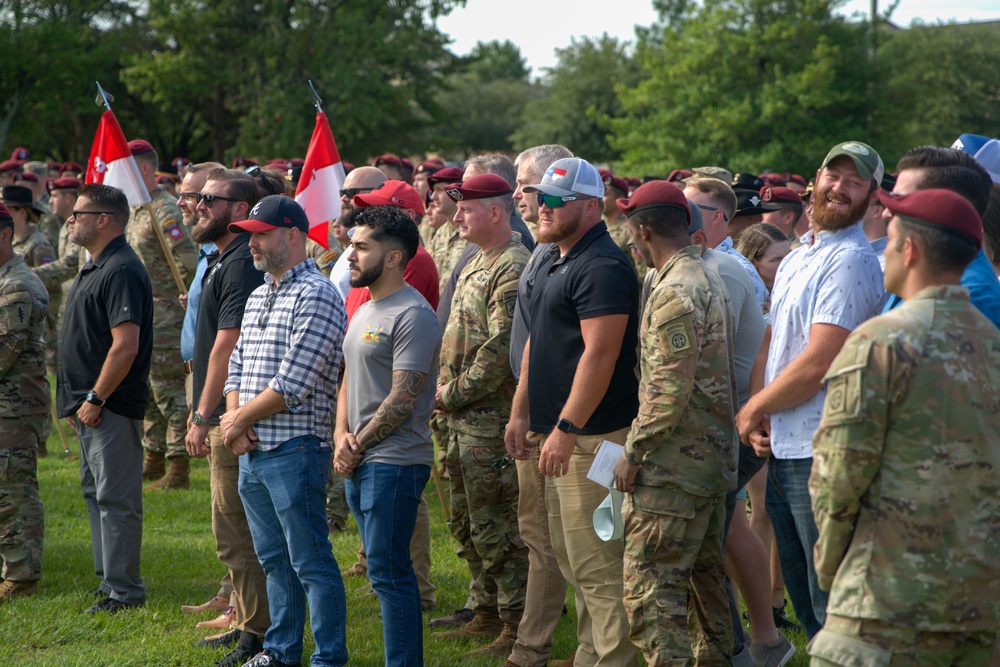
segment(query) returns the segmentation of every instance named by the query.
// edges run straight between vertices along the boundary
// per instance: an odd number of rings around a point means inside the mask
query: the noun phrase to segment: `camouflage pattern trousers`
[[[622,509],[625,528],[624,583],[624,604],[629,621],[631,641],[642,651],[649,667],[700,665],[729,666],[733,648],[733,631],[725,585],[724,559],[722,549],[725,514],[725,496],[708,498],[672,492],[679,502],[671,513],[651,513],[636,508],[630,494],[626,494]]]
[[[40,498],[37,477],[37,450],[42,423],[48,415],[15,419],[0,419],[0,441],[4,446],[0,448],[0,557],[3,579],[23,582],[40,580],[41,576],[44,524],[43,506]]]
[[[189,410],[187,404],[183,366],[178,343],[170,348],[154,347],[149,381],[151,392],[151,397],[143,423],[143,432],[142,445],[146,450],[165,454],[167,460],[178,457],[189,459],[185,443]]]
[[[503,439],[472,436],[450,429],[446,463],[450,477],[451,532],[460,545],[456,553],[468,563],[472,579],[471,592],[475,612],[498,613],[505,622],[517,625],[523,612],[528,569],[528,551],[520,536],[518,525],[518,482],[516,465],[506,455]]]
[[[965,632],[928,632],[896,625],[876,619],[855,619],[827,614],[823,629],[809,642],[810,667],[850,667],[856,665],[867,667],[909,667],[915,665],[946,665],[952,667],[975,667],[989,665],[997,635],[997,631]]]

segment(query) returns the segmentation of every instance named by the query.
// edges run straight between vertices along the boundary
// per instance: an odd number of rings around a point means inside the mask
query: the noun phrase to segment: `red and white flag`
[[[112,110],[107,110],[103,114],[95,136],[86,170],[85,183],[97,183],[117,187],[125,193],[130,206],[145,204],[151,201],[148,191],[143,182],[141,174],[128,146],[123,132]]]
[[[324,247],[328,249],[328,221],[339,219],[341,208],[340,191],[345,180],[345,172],[325,113],[321,111],[317,113],[315,128],[308,149],[295,195],[295,199],[305,211],[310,223],[309,237]]]

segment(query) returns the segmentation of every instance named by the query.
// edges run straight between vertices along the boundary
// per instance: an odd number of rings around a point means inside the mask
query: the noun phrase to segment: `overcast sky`
[[[455,40],[450,47],[454,53],[465,56],[478,41],[510,40],[519,46],[535,76],[542,75],[541,68],[553,66],[556,62],[554,49],[568,46],[573,36],[598,36],[605,32],[612,36],[627,40],[634,38],[634,25],[650,25],[656,18],[650,0],[616,0],[607,4],[586,0],[566,3],[549,0],[467,0],[466,6],[455,10],[437,24]],[[1000,4],[995,0],[959,0],[952,2],[937,0],[903,0],[891,18],[896,24],[907,26],[916,18],[928,22],[954,19],[960,21],[1000,19]],[[850,0],[841,11],[847,14],[859,12],[865,15],[870,11],[870,0]],[[879,8],[887,7],[890,0],[880,0]]]

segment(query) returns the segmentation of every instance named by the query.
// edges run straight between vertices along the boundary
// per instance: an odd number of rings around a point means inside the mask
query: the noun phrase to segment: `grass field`
[[[39,461],[39,479],[46,517],[43,573],[39,595],[0,605],[0,667],[145,666],[210,666],[226,652],[197,648],[194,643],[206,634],[194,625],[198,619],[180,612],[181,604],[199,604],[216,592],[223,569],[215,556],[209,509],[208,468],[204,461],[193,462],[191,491],[144,492],[144,528],[141,569],[148,591],[147,606],[135,612],[95,617],[79,613],[92,603],[86,594],[99,583],[93,572],[87,516],[79,485],[79,461],[67,461],[55,432],[48,442],[49,457]],[[431,481],[425,493],[431,511],[432,533],[432,581],[437,587],[438,608],[424,614],[425,620],[450,612],[464,605],[468,583],[467,566],[454,555],[454,545]],[[345,579],[347,598],[347,637],[351,666],[374,667],[382,664],[382,629],[377,600],[360,595],[365,580],[354,577]],[[425,663],[430,666],[499,667],[503,659],[465,659],[461,655],[478,644],[437,641],[425,631]],[[570,613],[559,623],[552,657],[566,658],[576,645],[572,591],[566,596]],[[333,550],[343,570],[354,563],[358,534],[354,526],[333,538]],[[803,634],[792,638],[799,650],[789,665],[807,666]],[[312,641],[307,629],[305,659],[312,652]],[[71,439],[71,449],[78,454],[78,443]]]

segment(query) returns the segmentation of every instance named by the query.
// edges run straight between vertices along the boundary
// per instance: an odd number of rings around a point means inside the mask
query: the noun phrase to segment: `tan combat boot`
[[[190,489],[189,474],[189,460],[183,457],[176,457],[169,460],[170,466],[165,475],[160,479],[147,487],[150,490],[185,489]]]
[[[489,613],[477,612],[474,618],[464,626],[455,630],[432,633],[432,637],[436,639],[495,639],[500,636],[504,628],[504,623],[496,612]]]
[[[164,453],[146,450],[143,463],[143,469],[142,474],[143,480],[149,481],[158,480],[164,476],[165,470],[165,458]]]
[[[0,605],[14,598],[30,596],[37,594],[38,582],[34,581],[23,582],[7,580],[0,583]]]
[[[486,646],[464,653],[462,657],[490,656],[505,658],[510,655],[514,646],[517,636],[517,626],[505,623],[499,636]]]

